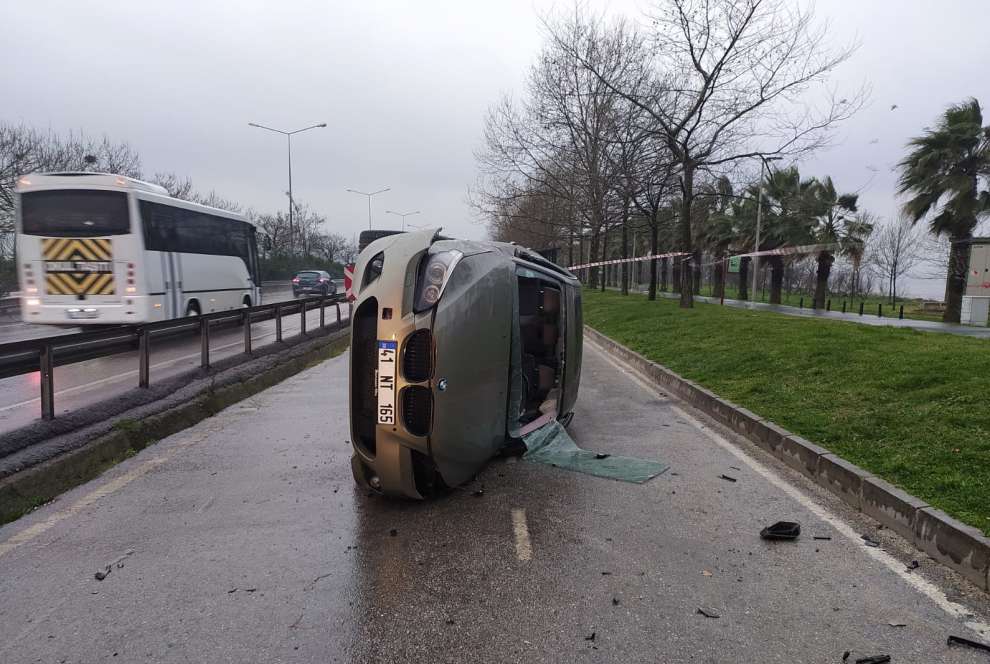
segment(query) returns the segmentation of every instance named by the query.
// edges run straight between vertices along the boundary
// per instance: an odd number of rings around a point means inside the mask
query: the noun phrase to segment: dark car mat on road
[[[528,450],[523,456],[524,460],[544,464],[591,475],[634,483],[644,483],[669,469],[669,465],[656,461],[624,456],[592,452],[579,448],[560,423],[556,420],[522,437]]]

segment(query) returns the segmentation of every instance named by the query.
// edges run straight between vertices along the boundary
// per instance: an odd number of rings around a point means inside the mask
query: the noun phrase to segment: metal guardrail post
[[[252,354],[251,322],[252,316],[249,309],[244,311],[243,329],[244,335],[244,354]]]
[[[878,317],[882,317],[882,304],[880,303],[878,303],[878,314],[877,312]]]
[[[829,298],[826,302],[826,310],[828,313],[831,309],[831,301]]]
[[[41,401],[41,412],[43,420],[51,420],[55,418],[54,407],[54,378],[53,374],[54,364],[54,350],[51,344],[45,344],[41,350],[39,359],[40,377]]]
[[[904,305],[900,305],[899,312],[899,319],[903,320],[904,318]]]
[[[138,332],[139,340],[139,388],[148,388],[150,384],[150,332],[142,327]]]
[[[842,313],[845,314],[846,312],[846,310],[847,304],[845,300],[843,300],[842,305]]]
[[[325,326],[325,298],[321,297],[319,305],[319,321],[320,319],[319,325],[322,330]]]
[[[200,320],[201,356],[201,368],[209,368],[210,364],[209,351],[209,320],[204,318]]]
[[[307,310],[307,301],[303,299],[300,303],[300,319],[301,335],[306,337],[307,331],[306,322]]]
[[[276,341],[277,343],[282,341],[282,330],[281,309],[281,305],[276,305],[275,308],[276,332]]]
[[[339,302],[335,303],[336,309],[337,326],[340,327],[341,321],[341,315],[340,306]]]
[[[859,309],[859,314],[861,317],[864,313],[864,305],[865,303],[861,301]]]

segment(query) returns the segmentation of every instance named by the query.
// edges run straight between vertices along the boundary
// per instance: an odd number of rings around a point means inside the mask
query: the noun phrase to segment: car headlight
[[[436,305],[442,295],[453,269],[463,256],[461,252],[454,250],[426,254],[421,262],[418,277],[414,311],[418,313],[429,309]]]

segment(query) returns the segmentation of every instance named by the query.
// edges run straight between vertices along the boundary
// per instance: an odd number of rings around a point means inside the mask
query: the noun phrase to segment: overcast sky
[[[328,216],[332,230],[351,235],[367,226],[367,199],[345,191],[392,188],[374,200],[374,227],[395,227],[400,221],[384,212],[422,210],[411,222],[441,225],[456,236],[481,237],[485,232],[465,202],[476,172],[473,152],[480,144],[484,113],[503,91],[520,91],[530,63],[541,42],[538,15],[570,3],[529,0],[378,2],[173,0],[167,3],[30,1],[4,3],[5,34],[0,44],[0,119],[58,131],[79,130],[130,142],[141,154],[145,172],[171,171],[192,177],[196,185],[265,212],[286,206],[286,149],[284,137],[247,126],[251,121],[288,130],[326,121],[328,127],[303,133],[293,140],[293,195]],[[985,0],[818,0],[817,16],[830,22],[837,41],[860,40],[862,48],[835,76],[838,87],[852,91],[865,81],[872,86],[871,104],[841,129],[835,146],[800,165],[804,174],[832,175],[842,191],[860,191],[862,206],[886,217],[896,213],[892,167],[903,154],[906,141],[932,123],[947,105],[973,95],[990,106],[986,27],[990,22],[990,3]],[[588,5],[594,9],[640,17],[649,3],[627,0]],[[912,291],[941,296],[942,284],[912,280]]]

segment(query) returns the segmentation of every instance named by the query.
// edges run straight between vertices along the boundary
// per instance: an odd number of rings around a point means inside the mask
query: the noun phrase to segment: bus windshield
[[[87,236],[128,234],[130,229],[127,194],[122,192],[97,190],[47,190],[21,194],[21,211],[22,233],[29,235],[58,236]]]

